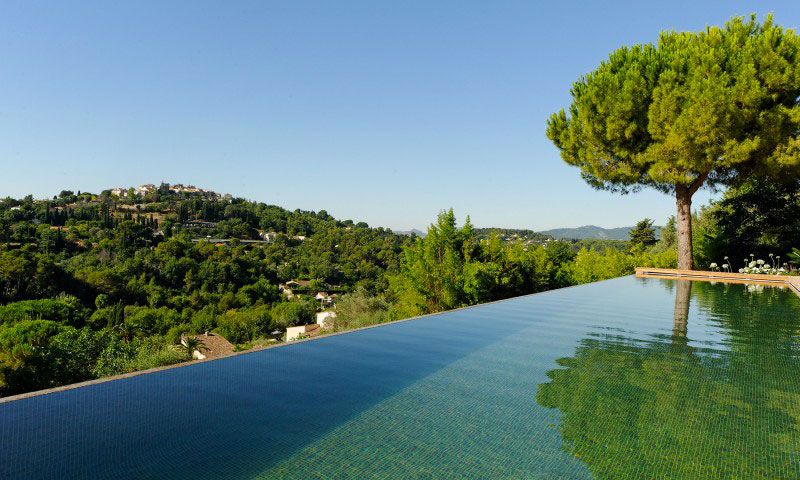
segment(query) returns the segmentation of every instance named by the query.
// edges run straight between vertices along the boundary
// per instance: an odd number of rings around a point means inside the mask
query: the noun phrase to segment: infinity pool
[[[287,346],[0,404],[0,479],[106,479],[295,478],[299,479],[482,478],[658,478],[753,479],[800,478],[800,300],[790,291],[775,288],[624,278],[539,294]]]

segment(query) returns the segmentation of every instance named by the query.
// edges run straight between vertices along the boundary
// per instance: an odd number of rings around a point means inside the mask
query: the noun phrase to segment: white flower
[[[717,268],[718,266],[717,264],[712,262],[713,263],[710,263],[709,267],[712,268]]]
[[[727,264],[723,264],[722,267],[724,269],[726,269],[730,266]]]
[[[748,267],[753,268],[755,268],[757,264],[755,261],[751,261],[750,263],[749,261]]]
[[[757,262],[758,265],[760,266],[765,264],[765,261],[761,259],[758,259]]]
[[[741,273],[745,273],[745,269],[741,268],[737,270],[739,271],[737,272]]]

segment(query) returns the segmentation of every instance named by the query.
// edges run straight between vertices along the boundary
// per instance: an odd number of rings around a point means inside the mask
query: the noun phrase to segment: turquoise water
[[[625,278],[539,294],[254,353],[8,403],[0,404],[0,479],[9,478],[196,478],[377,478],[677,478],[800,478],[800,299],[785,289]]]

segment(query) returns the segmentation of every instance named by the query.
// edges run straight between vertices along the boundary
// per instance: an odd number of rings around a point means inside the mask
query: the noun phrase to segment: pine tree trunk
[[[689,270],[693,270],[693,258],[691,212],[692,193],[691,188],[683,186],[676,186],[676,202],[677,210],[676,223],[677,239],[678,269]]]

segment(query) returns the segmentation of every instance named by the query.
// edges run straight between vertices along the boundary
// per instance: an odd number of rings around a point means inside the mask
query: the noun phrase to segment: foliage
[[[275,305],[271,312],[273,328],[284,328],[311,323],[313,322],[316,310],[316,305],[313,301],[305,299],[295,301],[283,302]]]
[[[107,339],[105,335],[86,329],[78,329],[48,320],[22,320],[10,326],[0,327],[0,395],[9,395],[37,389],[48,388],[65,383],[74,383],[92,378],[92,370],[97,357],[102,350]]]
[[[127,372],[150,369],[181,362],[185,360],[184,352],[180,349],[173,345],[168,344],[159,337],[149,337],[137,342],[137,347],[135,355],[131,358],[125,368]]]
[[[262,308],[251,310],[230,310],[226,312],[218,318],[218,332],[232,343],[243,343],[253,339],[260,331],[265,333],[269,326],[269,313]]]
[[[770,253],[784,255],[800,244],[800,181],[780,183],[762,180],[750,180],[742,185],[728,190],[712,211],[717,227],[717,236],[720,240],[717,250],[735,259],[741,259],[753,253],[757,256],[765,257]]]
[[[729,182],[740,172],[759,170],[775,173],[785,168],[798,166],[797,150],[800,146],[796,133],[800,120],[797,99],[800,94],[800,76],[797,72],[797,56],[800,51],[800,40],[794,32],[775,25],[769,16],[761,25],[753,18],[734,17],[722,28],[714,27],[695,33],[662,32],[657,43],[622,48],[614,52],[598,68],[575,83],[572,88],[573,102],[567,115],[564,110],[552,116],[548,124],[548,135],[562,151],[563,160],[581,168],[584,178],[593,186],[618,190],[648,186],[671,193],[677,184],[687,186],[706,176],[711,184]]]
[[[583,249],[579,252],[570,268],[571,277],[574,283],[579,284],[592,282],[632,274],[637,266],[642,266],[660,268],[675,268],[677,263],[677,256],[675,250],[639,252],[629,254],[609,249],[601,251]]]
[[[643,250],[656,244],[655,230],[653,227],[653,220],[646,218],[637,223],[634,228],[630,231],[629,238],[630,236],[629,242],[631,250]]]
[[[532,245],[519,241],[504,241],[496,234],[477,242],[468,220],[461,228],[457,227],[454,213],[450,210],[440,214],[436,223],[429,228],[427,236],[417,239],[415,244],[407,249],[400,274],[391,278],[389,318],[399,318],[433,312],[581,283],[630,274],[636,265],[669,267],[675,264],[675,250],[663,249],[651,252],[640,248],[633,254],[614,248],[595,249],[593,245],[608,245],[604,243],[552,241],[542,245]],[[589,244],[582,247],[576,254],[574,246]]]
[[[106,348],[99,355],[93,374],[99,377],[103,376],[114,375],[155,368],[185,361],[185,354],[180,348],[169,344],[160,337],[148,337],[141,339],[135,339],[129,343],[118,339],[112,340]]]
[[[676,221],[674,216],[671,216],[668,220],[665,226],[661,229],[660,234],[660,244],[665,248],[674,248],[677,242]]]
[[[336,316],[333,323],[334,330],[339,331],[353,329],[381,323],[388,321],[392,319],[389,313],[391,305],[385,298],[371,295],[364,288],[360,288],[353,292],[343,296],[336,306]]]
[[[221,329],[235,341],[247,341],[281,327],[313,321],[316,305],[312,299],[297,298],[288,303],[277,286],[295,278],[311,279],[313,285],[340,292],[361,288],[373,295],[388,288],[387,275],[398,271],[402,249],[411,239],[382,228],[370,228],[367,224],[336,220],[325,212],[293,211],[235,198],[214,198],[175,193],[163,186],[145,195],[112,196],[110,192],[77,194],[66,192],[51,199],[35,200],[31,197],[0,200],[0,329],[8,339],[0,348],[5,382],[0,395],[182,361],[186,358],[175,345],[182,335]],[[70,358],[88,358],[80,369],[71,367],[50,344],[71,337],[75,349]],[[259,240],[260,231],[272,232],[269,243],[243,244],[238,239]],[[234,239],[222,246],[196,240],[208,236]],[[21,333],[31,321],[41,321],[39,335]],[[62,331],[98,339],[95,347]]]
[[[214,305],[208,305],[195,313],[191,316],[191,324],[194,331],[198,333],[206,333],[212,331],[217,325],[218,314]]]
[[[800,249],[796,248],[793,248],[791,252],[787,255],[791,262],[792,263],[796,265],[800,265]]]
[[[406,249],[402,270],[402,276],[398,278],[395,287],[396,294],[407,310],[414,313],[433,312],[459,307],[466,303],[467,297],[464,287],[467,273],[474,275],[481,273],[469,269],[465,273],[465,264],[469,264],[472,254],[477,245],[469,218],[461,228],[457,227],[454,212],[450,209],[439,214],[437,222],[429,227],[425,238],[416,238],[415,243]]]
[[[678,203],[678,239],[682,265],[691,269],[691,196],[704,185],[728,185],[755,175],[796,178],[800,170],[800,106],[797,101],[800,96],[800,38],[791,30],[775,25],[770,15],[760,25],[754,17],[747,19],[734,17],[722,28],[714,27],[695,33],[662,32],[657,43],[622,48],[614,52],[595,70],[575,82],[571,91],[573,101],[567,112],[563,110],[551,116],[547,128],[547,135],[561,151],[564,161],[581,169],[582,177],[593,187],[623,192],[649,187],[675,195]]]
[[[164,337],[166,342],[171,345],[180,344],[182,340],[188,336],[194,336],[189,334],[195,333],[191,324],[185,323],[181,323],[183,324],[176,325],[170,328]]]
[[[197,336],[192,335],[190,336],[185,336],[181,338],[180,345],[184,351],[188,359],[192,359],[195,351],[202,353],[208,350],[208,348],[205,344],[202,339]]]
[[[46,319],[73,326],[79,326],[83,324],[87,316],[87,311],[74,296],[63,295],[56,298],[17,301],[0,307],[0,324],[10,324],[25,320]]]

